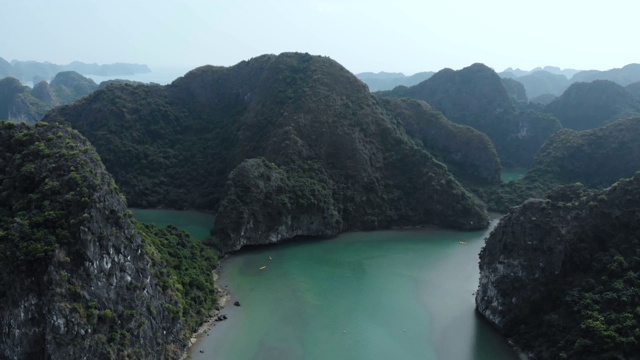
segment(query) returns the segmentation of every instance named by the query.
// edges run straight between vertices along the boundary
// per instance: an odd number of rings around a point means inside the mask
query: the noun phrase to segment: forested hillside
[[[631,178],[620,180],[602,191],[588,191],[579,185],[562,188],[551,193],[547,199],[529,201],[509,212],[490,235],[480,255],[480,286],[475,298],[478,310],[525,353],[541,359],[635,359],[640,354],[639,339],[640,314],[637,300],[640,296],[640,210],[640,173]]]
[[[214,306],[216,297],[211,271],[217,264],[216,253],[174,227],[159,229],[149,225],[141,225],[132,220],[125,200],[89,142],[78,133],[64,126],[39,123],[33,126],[0,121],[0,358],[15,359],[174,359],[179,357],[195,329]]]
[[[194,208],[216,210],[216,235],[227,249],[237,249],[244,243],[272,242],[300,235],[333,235],[345,230],[370,229],[431,223],[460,228],[483,228],[488,222],[482,204],[456,181],[445,165],[427,151],[437,149],[444,163],[455,157],[446,146],[421,142],[405,132],[402,103],[386,102],[384,107],[354,75],[332,60],[307,54],[288,53],[261,56],[228,68],[207,66],[195,69],[167,86],[137,86],[125,84],[107,87],[72,105],[60,108],[48,115],[45,121],[69,123],[92,141],[107,167],[134,206],[149,207]],[[499,170],[491,144],[479,133],[464,128],[447,125],[445,119],[440,119],[445,136],[475,143],[476,157],[489,164],[486,175],[466,178],[478,182],[496,181]],[[411,110],[414,121],[428,121],[431,111],[422,104]]]
[[[446,69],[440,71],[425,81],[412,87],[398,87],[391,91],[376,93],[381,97],[408,97],[425,101],[441,112],[450,120],[459,124],[470,126],[486,134],[494,144],[503,166],[512,167],[529,167],[533,162],[534,157],[541,145],[556,131],[561,127],[558,121],[551,116],[530,110],[526,111],[518,109],[500,77],[493,70],[482,64],[474,64],[458,71]]]
[[[586,131],[579,131],[564,129],[556,133],[543,147],[537,157],[534,165],[522,179],[495,187],[486,187],[481,195],[491,209],[506,211],[508,207],[517,205],[531,197],[543,197],[547,192],[560,185],[579,182],[589,187],[601,188],[609,185],[624,177],[631,177],[635,172],[640,170],[640,144],[637,140],[640,135],[640,118],[633,118],[612,123],[604,127]]]

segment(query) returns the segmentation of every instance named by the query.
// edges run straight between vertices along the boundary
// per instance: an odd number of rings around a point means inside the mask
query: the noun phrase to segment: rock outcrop
[[[561,95],[545,107],[545,111],[558,118],[563,127],[576,130],[586,130],[598,128],[619,120],[640,116],[640,100],[624,87],[611,81],[605,80],[598,80],[588,83],[574,83]]]
[[[495,187],[482,196],[492,210],[507,211],[509,207],[517,205],[531,197],[544,197],[547,192],[559,186],[579,182],[591,188],[602,188],[607,186],[621,178],[631,177],[636,171],[640,170],[640,144],[637,140],[640,135],[640,117],[615,122],[603,127],[586,131],[578,131],[563,129],[554,134],[541,148],[533,166],[522,179]]]
[[[342,231],[343,225],[329,185],[304,174],[289,173],[263,158],[246,160],[230,173],[229,180],[230,188],[217,213],[215,234],[222,242],[222,248],[228,251],[237,250],[247,244],[251,245],[273,243],[298,236],[334,236]]]
[[[63,126],[41,124],[31,127],[26,125],[0,122],[0,359],[170,359],[179,357],[193,329],[193,316],[200,317],[209,310],[191,307],[190,295],[176,288],[184,279],[166,266],[176,259],[164,256],[163,244],[167,241],[179,241],[174,245],[189,253],[189,261],[203,267],[206,252],[197,241],[184,238],[185,234],[170,230],[156,230],[152,227],[135,227],[127,212],[126,202],[90,144],[78,133]],[[215,256],[209,266],[193,273],[202,276],[210,283],[190,289],[200,296],[214,296],[211,271],[215,265]]]
[[[402,99],[381,99],[381,103],[387,111],[392,119],[400,121],[406,133],[439,160],[447,165],[448,169],[458,178],[470,183],[483,185],[500,183],[500,175],[501,165],[494,147],[489,138],[484,134],[468,126],[459,125],[450,121],[441,113],[424,102],[411,99],[404,98]]]
[[[637,252],[640,247],[640,220],[638,208],[640,201],[640,173],[633,178],[621,180],[603,191],[588,191],[579,185],[561,188],[553,192],[545,199],[530,200],[510,211],[500,222],[488,238],[480,256],[480,282],[476,297],[477,310],[489,321],[514,342],[516,346],[533,358],[595,359],[600,358],[634,358],[640,353],[638,328],[640,321],[637,305],[640,297],[640,259]]]
[[[6,120],[18,122],[34,123],[42,119],[46,112],[56,106],[71,103],[95,91],[98,87],[93,80],[86,78],[76,72],[70,71],[58,73],[50,84],[44,81],[37,82],[33,89],[22,85],[19,80],[9,77],[0,80],[0,120]]]
[[[382,97],[408,97],[425,101],[441,112],[450,120],[456,123],[469,126],[487,135],[493,143],[503,165],[511,167],[530,167],[539,148],[553,133],[561,128],[559,122],[551,116],[534,111],[520,112],[516,107],[502,80],[493,70],[482,64],[477,63],[457,71],[450,69],[443,69],[424,81],[411,87],[398,87],[392,90],[376,93]]]
[[[22,85],[17,79],[11,77],[7,77],[0,80],[0,120],[8,120],[18,122],[34,122],[41,118],[50,108],[50,106],[34,97],[30,93],[30,88]]]
[[[428,224],[435,224],[467,229],[487,227],[488,221],[482,204],[453,178],[443,163],[455,165],[454,160],[463,156],[464,144],[444,145],[443,141],[474,143],[478,156],[473,158],[490,165],[475,177],[476,181],[495,181],[498,172],[496,156],[484,136],[465,127],[454,126],[441,117],[434,124],[445,139],[424,137],[421,144],[405,130],[400,114],[411,101],[382,103],[368,92],[367,87],[348,71],[331,59],[307,54],[286,53],[279,55],[264,55],[228,68],[208,66],[195,69],[167,86],[137,86],[126,84],[107,87],[72,105],[59,108],[50,113],[45,121],[68,123],[89,138],[133,205],[144,207],[198,208],[217,211],[215,234],[227,250],[234,250],[245,244],[272,242],[298,236],[334,235],[342,231]],[[428,120],[429,108],[416,104],[413,122],[429,128]],[[428,151],[438,148],[435,159]]]

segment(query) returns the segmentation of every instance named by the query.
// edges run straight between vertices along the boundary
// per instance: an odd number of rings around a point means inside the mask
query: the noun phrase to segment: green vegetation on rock
[[[409,136],[440,161],[446,164],[449,171],[464,182],[474,184],[495,184],[500,182],[500,164],[494,146],[486,135],[468,126],[459,125],[449,121],[440,113],[424,102],[406,98],[402,99],[387,98],[389,99],[381,99],[381,103],[391,119],[399,121],[401,125]]]
[[[522,350],[538,358],[579,359],[634,359],[640,352],[640,312],[637,307],[640,296],[640,218],[638,208],[640,201],[640,173],[631,179],[623,179],[602,191],[589,191],[579,184],[554,190],[546,200],[533,200],[511,210],[491,234],[480,256],[481,279],[476,298],[478,310]]]
[[[408,97],[426,101],[432,106],[443,113],[450,120],[456,123],[469,126],[487,135],[493,143],[503,165],[509,167],[529,167],[533,162],[534,157],[539,148],[553,133],[561,128],[559,122],[553,117],[534,111],[518,111],[502,80],[493,70],[482,64],[474,64],[458,71],[447,69],[441,70],[426,81],[411,87],[398,87],[391,91],[376,93],[382,97]]]
[[[94,149],[79,133],[64,126],[39,123],[34,126],[4,122],[0,126],[0,270],[0,328],[13,330],[0,333],[0,358],[48,358],[55,359],[89,357],[98,359],[176,359],[184,349],[194,329],[213,306],[215,295],[211,271],[217,265],[216,254],[198,241],[174,228],[160,229],[151,226],[132,224],[125,201]]]
[[[49,85],[45,80],[35,84],[33,89],[23,85],[16,79],[8,76],[0,81],[0,117],[11,121],[20,122],[34,123],[42,119],[46,112],[55,106],[71,103],[76,100],[91,93],[98,88],[94,81],[72,71],[58,73]]]
[[[563,129],[555,134],[541,149],[534,165],[522,179],[497,186],[480,188],[477,193],[488,205],[491,210],[505,211],[511,206],[515,206],[532,197],[542,198],[549,191],[560,185],[579,182],[591,188],[600,188],[608,186],[621,178],[631,176],[640,169],[640,144],[637,140],[640,136],[640,118],[633,118],[612,123],[604,127],[586,131],[578,131]]]
[[[80,98],[88,95],[97,89],[98,85],[94,81],[83,76],[73,71],[58,72],[50,83],[50,87],[55,96],[57,102],[53,105],[69,104]]]
[[[50,106],[34,97],[30,93],[30,88],[24,86],[15,78],[8,77],[0,80],[0,118],[18,122],[34,122],[40,119],[50,108]]]
[[[134,220],[131,220],[142,240],[145,253],[151,261],[151,273],[156,278],[157,284],[169,298],[170,302],[163,306],[185,322],[184,332],[180,335],[184,341],[189,340],[194,329],[198,328],[203,321],[210,313],[217,301],[212,269],[217,266],[217,254],[212,248],[205,246],[199,241],[193,238],[187,233],[171,225],[164,228],[159,228],[149,224],[141,224]]]
[[[576,83],[572,85],[560,96],[546,106],[545,111],[557,117],[564,127],[576,130],[585,130],[597,128],[618,120],[633,117],[640,115],[640,100],[622,86],[608,80],[598,80],[588,83]]]
[[[443,163],[456,157],[446,146],[420,143],[405,131],[400,109],[388,101],[386,106],[368,92],[366,86],[340,65],[330,59],[307,54],[287,53],[276,56],[264,55],[228,68],[207,66],[195,69],[167,86],[109,86],[72,105],[59,108],[49,114],[46,121],[68,123],[89,138],[133,206],[205,209],[216,211],[216,234],[229,250],[258,239],[271,242],[300,235],[332,235],[348,230],[431,224],[466,228],[480,228],[489,224],[483,206],[454,179],[443,164],[425,150],[437,149]],[[446,124],[446,119],[437,119],[450,141],[471,140],[490,166],[485,177],[497,176],[490,146],[482,135],[465,128]],[[300,228],[289,227],[292,218],[306,218],[306,224]],[[428,117],[416,117],[415,121],[428,121]],[[424,107],[415,111],[429,113]]]
[[[519,102],[527,102],[528,98],[527,93],[523,84],[516,80],[511,78],[502,78],[501,80],[507,92],[512,99]]]

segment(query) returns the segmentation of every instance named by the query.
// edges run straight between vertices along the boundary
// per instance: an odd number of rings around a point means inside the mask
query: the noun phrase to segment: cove
[[[478,254],[489,231],[465,232],[434,228],[347,233],[330,240],[304,240],[240,251],[222,262],[220,285],[228,287],[232,298],[222,313],[228,315],[228,320],[219,322],[191,348],[190,359],[242,360],[247,359],[415,359],[496,360],[517,358],[500,335],[475,313],[474,295],[478,282]],[[231,305],[237,300],[241,307]]]
[[[528,170],[524,168],[509,168],[505,169],[502,169],[500,175],[501,175],[501,179],[503,183],[507,183],[513,181],[521,179],[526,174]]]
[[[132,214],[135,219],[142,223],[147,223],[162,227],[172,224],[180,229],[188,232],[193,237],[200,240],[208,238],[210,234],[210,230],[214,225],[214,216],[203,212],[182,210],[149,209],[129,208]]]

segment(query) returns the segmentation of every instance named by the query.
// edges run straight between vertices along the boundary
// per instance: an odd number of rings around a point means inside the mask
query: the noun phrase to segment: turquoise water
[[[229,287],[233,301],[240,300],[241,308],[230,304],[221,312],[230,318],[219,323],[192,348],[191,359],[259,359],[456,359],[498,360],[516,358],[499,335],[475,314],[473,294],[478,284],[478,254],[489,231],[461,232],[432,228],[419,230],[363,232],[345,234],[330,240],[301,241],[243,251],[224,261],[221,273],[221,283]]]
[[[143,223],[148,223],[163,227],[172,224],[179,228],[188,232],[196,239],[203,240],[210,236],[210,230],[214,225],[214,215],[196,211],[163,210],[155,209],[144,209],[130,208],[135,219]]]
[[[502,169],[501,172],[501,179],[503,183],[507,183],[511,181],[517,180],[521,178],[526,174],[527,170],[528,169],[522,168],[511,168],[509,169]]]

